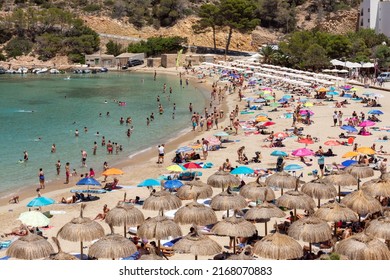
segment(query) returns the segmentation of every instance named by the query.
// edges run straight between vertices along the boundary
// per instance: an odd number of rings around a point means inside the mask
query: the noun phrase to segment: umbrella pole
[[[358,178],[358,185],[357,186],[359,191],[360,189],[360,178]]]
[[[341,202],[341,187],[339,184],[338,186],[339,200],[338,202]]]
[[[234,237],[233,242],[233,252],[235,255],[236,251],[236,237]]]
[[[81,252],[80,256],[80,260],[83,260],[83,243],[84,242],[80,241],[80,252]]]
[[[161,243],[160,245],[160,240],[158,240],[158,248],[160,252],[160,247]]]
[[[312,244],[313,243],[309,242],[309,250],[311,254],[312,252]]]
[[[267,221],[265,221],[265,237],[267,234]]]
[[[195,255],[195,260],[198,260],[198,255]]]
[[[281,187],[281,195],[283,195],[283,187]]]
[[[127,233],[126,235],[126,230],[127,226],[125,221],[124,224],[124,237],[126,238]]]
[[[334,225],[334,235],[336,238],[337,232],[337,222],[335,222]]]
[[[320,208],[320,198],[318,198],[318,204],[317,208]]]
[[[297,219],[297,215],[296,208],[294,208],[294,214],[293,221],[291,221],[291,223],[295,222]]]

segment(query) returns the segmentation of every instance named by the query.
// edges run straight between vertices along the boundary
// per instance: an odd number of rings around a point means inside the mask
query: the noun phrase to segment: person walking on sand
[[[162,164],[164,162],[165,146],[166,145],[162,144],[158,146],[158,159],[157,163],[160,164]]]
[[[68,184],[69,183],[70,171],[70,164],[68,161],[65,166],[65,170],[66,178],[65,184]]]
[[[61,163],[59,159],[56,164],[55,163],[57,175],[60,175]]]
[[[238,128],[241,127],[239,120],[240,119],[236,119],[233,124],[235,131],[235,135],[239,134],[238,133]]]
[[[39,171],[38,175],[39,179],[40,187],[41,189],[45,189],[45,178],[44,173],[42,168],[40,168]]]

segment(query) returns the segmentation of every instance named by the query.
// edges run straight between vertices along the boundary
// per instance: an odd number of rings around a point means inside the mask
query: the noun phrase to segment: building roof
[[[141,54],[143,55],[145,53],[123,53],[115,57],[118,58],[125,58],[130,57]]]

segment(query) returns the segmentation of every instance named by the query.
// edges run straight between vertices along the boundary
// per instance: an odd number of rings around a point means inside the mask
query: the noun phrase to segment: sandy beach
[[[224,100],[219,106],[224,112],[224,118],[220,120],[218,130],[214,127],[209,131],[191,131],[191,123],[189,118],[188,132],[165,144],[166,150],[164,164],[156,164],[158,154],[157,147],[152,147],[148,150],[114,166],[124,171],[124,175],[117,176],[119,183],[124,188],[97,195],[101,198],[96,201],[87,202],[84,213],[85,217],[93,218],[101,212],[104,204],[113,209],[126,193],[127,198],[134,198],[138,196],[144,199],[148,197],[150,192],[147,188],[136,188],[137,184],[148,178],[156,178],[170,172],[165,168],[172,164],[176,149],[210,136],[230,125],[229,114],[238,105],[240,111],[244,110],[247,103],[244,99],[239,101],[238,90],[231,94],[225,93]],[[270,143],[264,141],[268,135],[257,134],[252,130],[244,130],[245,122],[254,118],[257,113],[266,113],[275,124],[268,128],[268,131],[279,132],[292,129],[292,118],[286,118],[284,114],[293,112],[294,107],[279,108],[271,112],[272,108],[267,106],[253,114],[240,114],[236,117],[242,122],[237,135],[229,135],[229,143],[223,143],[223,148],[215,151],[209,151],[207,161],[213,164],[213,168],[205,168],[200,171],[204,174],[199,178],[201,182],[206,182],[208,177],[217,171],[223,164],[225,160],[229,159],[233,166],[239,166],[237,152],[241,146],[245,146],[245,153],[249,159],[255,156],[255,152],[260,151],[262,155],[262,163],[249,163],[249,167],[256,169],[268,169],[275,168],[277,158],[270,155],[273,150],[282,150],[289,154],[294,150],[305,147],[304,143],[299,143],[297,136],[287,137],[283,142],[286,147],[276,148],[267,147]],[[390,98],[387,98],[390,93],[377,89],[366,89],[361,86],[356,86],[356,94],[360,96],[366,91],[381,94],[385,97],[377,99],[383,107],[377,108],[365,108],[362,103],[350,100],[348,104],[341,108],[335,108],[335,103],[321,100],[310,99],[314,106],[307,108],[314,112],[311,125],[297,124],[297,128],[303,127],[303,134],[313,136],[318,140],[306,147],[315,151],[321,146],[326,151],[330,147],[337,156],[325,158],[325,164],[340,163],[346,159],[341,156],[350,150],[354,147],[344,145],[331,147],[323,144],[330,139],[345,140],[338,137],[342,131],[339,126],[333,126],[332,114],[335,110],[343,112],[343,120],[351,116],[355,110],[359,115],[362,111],[368,116],[367,112],[371,109],[381,109],[385,114],[378,117],[383,121],[376,124],[376,128],[390,126],[387,115],[390,111]],[[20,200],[18,204],[8,204],[9,197],[0,200],[0,235],[7,233],[20,224],[17,219],[22,212],[28,211],[27,204],[36,195],[35,188],[31,187],[28,191],[19,194]],[[72,204],[65,204],[57,203],[42,208],[42,211],[56,211],[51,219],[49,228],[42,229],[43,234],[53,244],[51,237],[56,235],[60,228],[73,218],[78,216],[80,211],[80,203]],[[57,202],[72,195],[69,190],[74,189],[79,177],[71,178],[69,185],[64,185],[62,180],[47,185],[45,189],[41,191],[42,196],[53,198]],[[389,133],[385,130],[368,130],[373,134],[369,136],[356,136],[355,141],[358,145],[370,147],[375,143],[377,151],[382,144],[384,151],[390,151],[389,141],[378,140]],[[303,166],[303,170],[297,171],[296,175],[302,175],[301,179],[306,182],[314,179],[313,171],[319,169],[316,157],[307,157],[307,165],[302,164],[299,159],[286,159],[286,164],[298,164]],[[212,91],[211,82],[218,80],[217,76],[198,79],[196,72],[190,72],[185,76],[191,78],[191,83],[200,90]],[[80,248],[79,242],[72,242],[60,239],[63,252],[78,253]],[[149,69],[145,68],[136,71],[164,73],[176,75],[183,69]],[[224,251],[232,251],[225,247],[229,244],[229,237],[211,235],[210,237],[221,245]],[[193,259],[193,255],[176,253],[168,259]],[[157,216],[157,211],[144,210],[141,206],[135,206],[144,213],[145,218]],[[272,218],[268,225],[269,232],[275,222],[284,222],[289,215],[289,209],[285,218]],[[260,236],[264,236],[264,223],[254,223]],[[242,91],[245,97],[255,97],[254,90],[249,88]],[[280,90],[273,89],[277,100],[283,97],[286,93]],[[243,176],[242,179],[247,183],[255,181],[257,176]],[[97,221],[104,227],[106,235],[111,231],[105,221]],[[189,232],[190,225],[181,226],[183,236]],[[370,178],[362,179],[362,183],[370,179],[379,177],[379,171],[375,170],[375,175]],[[223,211],[216,211],[218,220],[222,219]],[[0,237],[0,240],[11,240],[16,236]],[[123,230],[122,227],[115,227],[115,232],[121,234]],[[6,256],[6,249],[1,249],[0,257]],[[213,188],[213,197],[222,190]],[[356,190],[356,187],[345,187],[344,191]],[[199,259],[209,259],[213,256],[199,256]],[[91,243],[85,241],[86,253]],[[96,179],[103,181],[101,174],[97,174]],[[279,190],[275,190],[276,198],[281,195]],[[336,101],[345,100],[340,97],[335,97]],[[183,206],[191,201],[182,201]],[[321,105],[315,105],[319,101],[323,101]],[[389,156],[384,154],[379,156],[385,158]],[[298,241],[303,245],[308,243]],[[218,86],[225,86],[222,82]],[[109,176],[108,181],[114,179]],[[303,215],[303,211],[297,211]]]

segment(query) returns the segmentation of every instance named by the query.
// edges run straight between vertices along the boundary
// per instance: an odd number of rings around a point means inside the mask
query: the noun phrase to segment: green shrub
[[[20,37],[16,37],[9,41],[5,47],[5,51],[6,51],[8,57],[12,57],[15,58],[24,54],[27,54],[31,52],[33,45],[33,44],[30,40],[23,38]]]
[[[6,61],[6,56],[2,53],[0,53],[0,61]]]
[[[112,0],[105,0],[104,3],[105,6],[113,6],[115,2]]]
[[[12,37],[12,33],[9,29],[1,28],[0,29],[0,44],[3,44],[10,40]]]
[[[83,9],[83,11],[88,12],[94,12],[99,11],[101,10],[101,6],[98,4],[90,4],[86,6]]]
[[[69,60],[75,63],[78,63],[85,64],[85,56],[81,54],[77,53],[70,53],[68,56]]]

